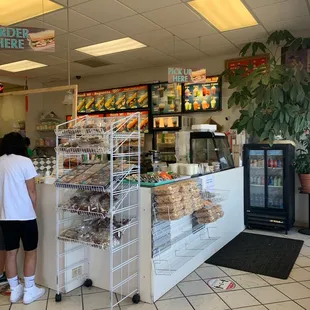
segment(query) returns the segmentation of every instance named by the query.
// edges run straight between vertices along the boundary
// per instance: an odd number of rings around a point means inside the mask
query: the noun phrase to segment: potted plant
[[[308,126],[310,118],[310,77],[300,61],[296,61],[289,65],[280,64],[281,56],[280,52],[282,47],[295,51],[303,47],[310,46],[310,39],[296,38],[287,30],[281,30],[271,34],[265,43],[259,42],[250,42],[243,47],[240,53],[241,56],[246,56],[250,51],[253,56],[263,53],[269,53],[270,57],[267,63],[259,66],[254,70],[250,67],[240,67],[234,71],[226,70],[222,73],[222,77],[226,77],[230,85],[229,88],[235,90],[228,101],[228,108],[237,107],[240,109],[240,116],[233,124],[232,129],[237,129],[238,133],[244,130],[250,135],[259,137],[261,141],[268,140],[271,145],[276,136],[280,136],[298,140]]]
[[[297,155],[293,163],[293,165],[298,175],[300,180],[301,186],[300,191],[306,193],[310,193],[310,134],[309,130],[306,130],[304,135],[301,139],[300,141],[303,147],[302,149],[298,149],[297,151]]]

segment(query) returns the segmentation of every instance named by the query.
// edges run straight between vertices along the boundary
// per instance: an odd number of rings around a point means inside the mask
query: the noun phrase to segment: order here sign
[[[31,51],[54,52],[55,50],[55,31],[40,28],[20,27],[0,27],[0,50],[27,50]]]
[[[168,68],[168,83],[205,83],[206,81],[206,69],[201,69],[197,70],[180,68]]]

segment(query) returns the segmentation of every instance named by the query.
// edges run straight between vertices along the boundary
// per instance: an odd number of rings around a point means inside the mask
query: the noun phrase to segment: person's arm
[[[37,196],[36,189],[35,178],[31,178],[33,179],[26,180],[26,184],[28,192],[28,193],[32,202],[33,207],[36,212],[36,206]]]

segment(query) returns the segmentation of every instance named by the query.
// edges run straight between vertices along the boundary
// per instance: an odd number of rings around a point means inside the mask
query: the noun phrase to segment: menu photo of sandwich
[[[89,97],[87,97],[86,102],[85,108],[86,112],[89,112],[87,113],[95,111],[94,106],[95,101],[95,97],[93,96]]]
[[[86,111],[85,106],[86,102],[86,98],[85,95],[79,95],[78,97],[78,101],[77,112],[80,113],[84,112]]]
[[[42,31],[33,33],[29,33],[27,38],[30,46],[32,50],[37,51],[51,52],[55,51],[55,30],[46,30]]]

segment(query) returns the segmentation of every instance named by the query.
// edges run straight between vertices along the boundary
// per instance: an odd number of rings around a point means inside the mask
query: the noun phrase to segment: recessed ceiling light
[[[221,31],[225,31],[243,28],[253,26],[258,24],[254,17],[251,14],[245,6],[240,0],[195,0],[189,2],[189,5],[195,9],[199,13],[204,17],[216,28]]]
[[[77,51],[94,56],[99,56],[111,54],[130,50],[146,47],[147,46],[139,42],[128,37],[125,38],[97,44],[84,47],[75,49],[77,50]]]
[[[50,0],[28,0],[24,1],[18,0],[0,0],[0,22],[2,26],[7,26],[35,17],[63,8],[63,6]]]
[[[22,71],[29,70],[33,69],[47,66],[47,65],[40,63],[27,60],[21,60],[23,61],[14,62],[1,65],[0,66],[0,70],[2,70],[12,72],[18,72]]]

